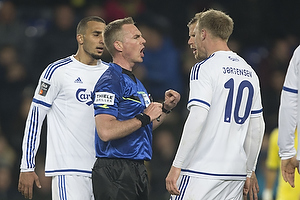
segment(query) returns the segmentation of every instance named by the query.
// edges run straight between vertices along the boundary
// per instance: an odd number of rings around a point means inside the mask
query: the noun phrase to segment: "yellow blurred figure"
[[[265,188],[263,192],[263,200],[273,200],[273,187],[277,176],[278,174],[278,185],[276,195],[276,200],[296,200],[300,199],[300,177],[298,173],[296,171],[295,176],[295,188],[292,188],[288,183],[284,181],[282,175],[281,176],[280,164],[281,160],[279,156],[279,148],[277,143],[278,139],[278,128],[275,128],[270,135],[269,141],[268,152],[266,162],[266,184]],[[295,148],[297,149],[298,140],[297,131],[296,129],[295,134]]]

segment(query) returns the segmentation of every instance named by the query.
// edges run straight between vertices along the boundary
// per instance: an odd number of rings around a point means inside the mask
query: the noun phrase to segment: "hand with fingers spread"
[[[38,188],[41,188],[41,184],[40,183],[39,178],[35,172],[34,171],[32,172],[21,172],[19,177],[18,190],[26,199],[32,199],[33,195],[33,189],[34,181]]]
[[[295,169],[297,168],[299,174],[299,161],[296,160],[296,156],[293,157],[285,160],[281,160],[281,170],[284,181],[288,182],[292,187],[295,187],[294,181],[295,173]]]

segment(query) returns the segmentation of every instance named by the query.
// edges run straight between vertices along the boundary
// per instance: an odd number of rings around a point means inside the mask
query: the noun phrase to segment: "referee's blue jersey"
[[[98,81],[96,85],[92,96],[94,103],[95,116],[99,114],[107,114],[115,116],[119,121],[127,120],[135,117],[137,114],[142,112],[150,102],[148,94],[142,83],[129,71],[123,69],[118,65],[113,63],[109,63],[109,67],[103,74]],[[96,157],[111,158],[122,158],[136,160],[150,160],[152,156],[152,122],[146,126],[140,128],[126,137],[106,142],[103,142],[99,137],[96,130],[95,135],[95,143]]]

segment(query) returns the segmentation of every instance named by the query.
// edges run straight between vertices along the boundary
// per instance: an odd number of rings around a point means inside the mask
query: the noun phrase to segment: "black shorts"
[[[96,200],[148,200],[148,177],[146,168],[143,161],[137,161],[125,159],[103,158],[97,158],[93,168],[92,173],[93,192]]]

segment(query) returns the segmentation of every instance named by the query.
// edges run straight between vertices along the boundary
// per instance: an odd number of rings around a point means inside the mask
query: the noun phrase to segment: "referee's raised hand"
[[[165,96],[164,107],[166,110],[172,110],[177,104],[180,100],[180,95],[177,91],[170,89],[165,92]]]

